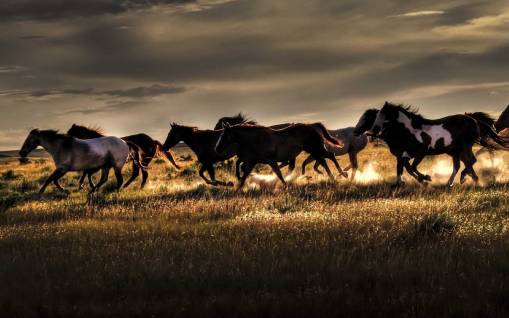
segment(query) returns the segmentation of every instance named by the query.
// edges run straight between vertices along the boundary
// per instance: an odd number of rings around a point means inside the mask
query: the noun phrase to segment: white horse
[[[89,192],[94,192],[107,181],[110,169],[113,167],[117,181],[117,192],[123,184],[122,169],[131,156],[135,164],[139,165],[139,155],[137,147],[117,137],[104,137],[87,140],[77,139],[64,134],[60,134],[54,130],[41,130],[35,129],[30,132],[23,145],[19,153],[21,157],[26,157],[28,154],[39,146],[43,148],[51,155],[56,167],[55,171],[49,176],[42,187],[39,192],[43,193],[51,181],[60,191],[65,191],[57,181],[69,171],[85,171],[93,169],[101,169],[101,179],[95,188]]]

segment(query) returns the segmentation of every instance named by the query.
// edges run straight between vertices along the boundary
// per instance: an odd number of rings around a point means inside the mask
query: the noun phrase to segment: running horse
[[[460,183],[464,183],[468,174],[477,184],[478,178],[473,166],[477,160],[472,151],[473,145],[477,143],[489,148],[493,142],[501,147],[506,147],[505,143],[490,126],[488,115],[481,112],[448,116],[433,120],[425,118],[409,107],[386,102],[380,110],[374,109],[367,110],[360,119],[354,132],[358,135],[366,133],[382,139],[388,144],[390,151],[397,159],[397,180],[395,186],[403,185],[402,176],[404,167],[415,178],[420,182],[431,181],[430,176],[424,175],[417,170],[418,166],[426,156],[433,155],[447,154],[453,158],[453,171],[447,183],[451,187],[460,167],[460,162],[464,162],[465,168],[461,173]]]
[[[283,177],[277,162],[294,162],[296,157],[303,151],[312,155],[325,169],[330,178],[334,178],[325,160],[327,158],[333,161],[338,166],[337,161],[333,153],[327,150],[324,143],[331,143],[337,145],[341,145],[341,143],[330,135],[322,124],[317,123],[315,124],[294,124],[282,129],[273,129],[269,127],[254,125],[238,125],[232,126],[225,124],[215,147],[216,153],[222,153],[235,146],[239,160],[243,163],[242,168],[243,173],[237,191],[241,189],[256,164],[268,164],[280,180],[286,187],[286,182]],[[316,127],[321,127],[322,133],[318,132]]]
[[[352,169],[351,180],[354,180],[358,167],[358,153],[365,149],[368,143],[368,137],[364,135],[356,136],[354,133],[354,127],[347,127],[342,129],[332,130],[328,130],[331,136],[342,142],[343,146],[341,147],[330,143],[326,143],[327,150],[334,152],[335,156],[349,155],[350,165],[340,171],[340,175],[346,177],[348,176],[345,171]],[[248,118],[243,113],[238,113],[237,115],[228,117],[223,117],[219,119],[214,128],[215,129],[221,129],[227,122],[230,126],[242,124],[246,124],[257,125],[257,122]],[[319,169],[319,164],[311,155],[303,162],[302,170],[302,174],[305,174],[305,170],[307,165],[315,160],[314,170],[321,175],[322,173]],[[270,126],[269,127],[273,129],[280,129],[289,127],[293,123],[286,123]],[[282,168],[290,163],[284,163],[279,167]],[[293,170],[291,166],[289,170]]]
[[[28,135],[19,153],[22,158],[26,158],[30,152],[40,146],[46,150],[51,156],[55,164],[56,168],[53,172],[47,179],[39,192],[42,194],[51,182],[61,191],[66,191],[59,183],[59,179],[65,175],[68,171],[85,171],[98,169],[102,172],[100,181],[97,186],[91,189],[90,192],[98,190],[107,180],[110,169],[113,168],[117,181],[117,191],[119,191],[123,183],[122,168],[131,157],[136,164],[139,164],[139,154],[136,145],[125,141],[117,137],[104,137],[87,140],[83,140],[72,137],[65,134],[61,134],[54,130],[44,130],[34,129]]]
[[[164,151],[162,145],[159,141],[153,139],[149,136],[143,133],[122,137],[123,140],[133,143],[140,149],[141,161],[139,168],[134,166],[131,178],[126,183],[124,187],[128,186],[139,176],[139,172],[141,169],[142,177],[141,188],[143,188],[148,178],[147,166],[148,166],[156,155],[160,155],[169,161],[179,170],[180,168],[169,151]],[[81,125],[73,124],[67,132],[68,135],[81,139],[90,139],[104,137],[103,133],[100,129],[82,126]],[[94,187],[92,176],[98,170],[93,170],[89,171],[85,171],[79,181],[79,188],[82,187],[85,177],[88,176],[88,180],[91,187]]]

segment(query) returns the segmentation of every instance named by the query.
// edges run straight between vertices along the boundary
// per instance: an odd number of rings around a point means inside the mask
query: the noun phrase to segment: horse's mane
[[[215,127],[215,129],[219,129],[223,128],[221,126],[225,123],[227,123],[231,125],[239,125],[246,124],[255,125],[259,124],[255,121],[250,119],[244,114],[240,112],[237,115],[229,117],[223,117],[219,119]]]
[[[249,119],[247,116],[240,112],[235,116],[231,117],[234,120],[238,121],[242,124],[258,125],[258,123],[254,120]]]
[[[98,137],[104,136],[104,130],[101,128],[97,126],[85,126],[81,125],[73,124],[71,128],[72,129],[81,134],[90,135],[94,135]]]
[[[69,145],[72,141],[73,139],[74,138],[66,134],[59,133],[59,131],[57,130],[35,130],[33,131],[37,131],[38,135],[41,136],[52,139],[60,139],[65,141],[64,145]]]
[[[420,114],[419,113],[418,108],[411,106],[413,105],[395,104],[387,102],[386,102],[384,106],[385,107],[396,108],[412,119],[412,123],[416,128],[420,128],[427,119],[425,118]]]

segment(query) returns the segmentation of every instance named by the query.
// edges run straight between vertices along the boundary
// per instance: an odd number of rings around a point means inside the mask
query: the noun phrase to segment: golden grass
[[[103,192],[90,196],[76,190],[77,175],[69,174],[62,183],[71,190],[71,195],[59,194],[51,186],[45,196],[36,194],[41,182],[51,171],[51,163],[43,160],[24,165],[13,162],[0,163],[0,310],[4,316],[103,316],[107,315],[146,316],[350,316],[506,316],[509,312],[506,296],[509,291],[509,202],[504,165],[508,155],[498,154],[494,161],[483,159],[476,167],[483,180],[483,186],[468,184],[449,189],[438,182],[423,187],[410,180],[403,189],[391,189],[390,184],[394,179],[394,160],[384,147],[371,147],[360,155],[361,165],[369,168],[359,175],[359,182],[352,184],[344,179],[332,183],[308,169],[311,180],[295,178],[287,190],[269,186],[248,187],[236,195],[231,188],[215,188],[204,185],[197,175],[195,161],[184,161],[185,168],[178,172],[162,161],[150,167],[150,182],[145,190],[138,190],[139,182],[118,194],[112,191],[113,179]],[[422,167],[438,180],[447,168],[447,158],[425,160]],[[218,169],[219,178],[234,181],[231,162]],[[267,174],[269,169],[261,167],[258,173]],[[188,156],[184,149],[177,156]],[[500,182],[492,183],[496,174]]]

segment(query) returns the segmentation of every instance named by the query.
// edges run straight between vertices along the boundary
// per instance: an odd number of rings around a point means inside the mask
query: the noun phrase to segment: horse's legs
[[[417,170],[418,165],[421,163],[424,158],[424,156],[423,155],[419,155],[414,158],[414,159],[411,166],[411,170],[415,173],[415,176],[413,177],[417,177],[417,181],[421,183],[424,181],[431,181],[431,177],[429,175],[425,175],[421,173]]]
[[[89,193],[92,193],[96,191],[107,181],[110,169],[110,167],[103,167],[101,171],[101,176],[100,180],[96,186],[95,188],[90,190]]]
[[[314,160],[315,160],[312,155],[310,155],[303,161],[302,168],[302,175],[305,175],[306,173],[306,166]]]
[[[287,169],[291,172],[293,172],[294,168],[295,170],[296,164],[296,158],[294,158],[290,160],[289,159],[288,164],[289,168]]]
[[[281,172],[281,171],[278,166],[277,162],[271,162],[269,164],[277,176],[281,181],[285,187],[286,189],[287,185],[287,184]]]
[[[87,175],[90,188],[93,189],[96,187],[93,181],[93,174],[92,172],[88,172]]]
[[[78,188],[80,191],[83,187],[83,184],[85,179],[88,175],[88,174],[85,170],[82,174],[82,175],[79,180],[78,184]]]
[[[242,162],[240,159],[237,159],[236,164],[235,174],[237,179],[239,180],[241,179],[240,170]]]
[[[456,156],[453,156],[453,172],[448,181],[447,184],[450,187],[452,187],[454,183],[454,180],[460,168],[460,158],[458,155],[454,155]]]
[[[222,181],[216,180],[215,175],[215,170],[213,166],[211,165],[207,167],[207,170],[210,177],[213,185],[227,186],[231,186],[233,184]]]
[[[48,185],[55,180],[57,180],[63,176],[68,171],[66,170],[61,168],[57,168],[47,179],[39,191],[40,194],[42,194],[45,190]]]
[[[353,181],[355,180],[355,176],[358,169],[358,165],[357,152],[354,151],[350,151],[349,154],[350,166],[349,166],[343,170],[347,171],[351,168],[350,167],[352,168],[351,181]]]
[[[59,178],[57,179],[55,179],[54,178],[53,183],[56,187],[59,190],[63,192],[67,192],[60,184],[58,180]]]
[[[208,170],[208,166],[206,166],[202,164],[201,169],[200,167],[199,173],[200,177],[208,184],[213,184],[213,182],[207,179],[204,173]]]
[[[318,162],[316,160],[315,163],[313,167],[314,171],[319,174],[324,174],[320,171],[319,166],[320,166]]]
[[[329,151],[327,151],[324,157],[330,159],[334,164],[340,175],[346,178],[348,178],[348,174],[342,170],[338,162],[334,153]]]
[[[316,158],[317,162],[325,168],[327,174],[331,180],[334,180],[334,177],[329,168],[327,163],[323,157],[318,156],[314,157]]]
[[[142,176],[142,180],[141,187],[142,189],[144,187],[147,181],[148,177],[148,172],[146,169],[150,163],[153,157],[143,157],[140,169],[141,169]],[[177,165],[176,167],[178,167]],[[134,166],[134,163],[133,164]]]
[[[253,169],[254,169],[254,165],[252,163],[248,162],[244,162],[242,166],[243,173],[244,173],[240,180],[239,184],[236,190],[234,191],[236,192],[240,191],[244,185],[247,178],[250,174]]]
[[[132,173],[131,177],[128,180],[124,185],[123,187],[125,188],[127,187],[138,177],[140,168],[138,166],[135,161],[136,160],[133,160]]]
[[[475,183],[478,183],[479,178],[473,168],[473,166],[476,162],[477,160],[471,149],[468,150],[462,153],[461,157],[461,161],[464,163],[465,167],[461,174],[461,178],[460,181],[462,185],[465,181],[465,178],[467,174],[471,176]]]
[[[118,167],[114,167],[114,171],[117,182],[117,185],[116,190],[119,191],[120,191],[121,188],[123,183],[122,169]]]
[[[400,186],[404,185],[404,183],[402,179],[403,170],[405,165],[405,161],[407,164],[408,160],[400,156],[398,156],[397,159],[397,178],[395,186]]]

